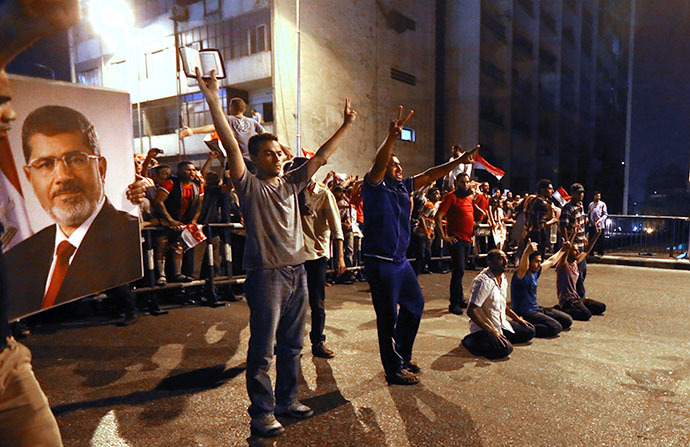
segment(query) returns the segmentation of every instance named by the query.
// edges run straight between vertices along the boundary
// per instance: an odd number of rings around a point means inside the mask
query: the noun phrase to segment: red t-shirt
[[[439,208],[438,212],[445,213],[446,221],[446,233],[449,237],[454,236],[461,240],[467,241],[471,241],[474,227],[474,212],[472,195],[460,198],[456,193],[449,193],[443,200]]]
[[[483,193],[476,194],[475,202],[479,208],[488,214],[489,202],[489,197]],[[481,222],[486,220],[486,215],[482,215],[480,212],[475,210],[474,213],[474,218],[477,222]]]

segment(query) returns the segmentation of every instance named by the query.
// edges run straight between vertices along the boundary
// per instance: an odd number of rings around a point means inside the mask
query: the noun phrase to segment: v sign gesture
[[[403,125],[413,116],[415,110],[410,110],[405,117],[402,116],[403,112],[403,106],[401,105],[398,109],[398,115],[397,119],[391,122],[389,128],[389,135],[392,136],[397,137],[401,135],[403,129]]]

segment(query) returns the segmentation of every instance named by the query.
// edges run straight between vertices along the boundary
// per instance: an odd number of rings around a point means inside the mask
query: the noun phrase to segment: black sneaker
[[[324,343],[320,343],[312,346],[312,352],[313,356],[321,358],[333,358],[334,356],[334,352],[326,347],[325,347]]]
[[[463,313],[463,311],[460,305],[456,306],[452,305],[450,305],[448,309],[450,313],[457,315],[462,315]]]

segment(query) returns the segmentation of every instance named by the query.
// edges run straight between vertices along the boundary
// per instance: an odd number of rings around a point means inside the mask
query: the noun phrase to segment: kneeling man
[[[471,294],[468,312],[471,333],[462,340],[462,345],[472,354],[490,359],[499,359],[507,357],[513,350],[512,343],[524,343],[535,337],[535,330],[533,325],[516,314],[511,308],[507,307],[508,284],[504,274],[508,261],[504,252],[494,248],[487,255],[488,266],[474,279],[471,285]],[[508,321],[506,316],[515,321]]]
[[[514,312],[534,325],[537,337],[544,338],[553,337],[559,334],[562,330],[567,329],[572,325],[572,318],[564,312],[551,308],[540,307],[537,303],[537,290],[538,280],[543,269],[547,269],[555,265],[569,248],[567,242],[561,250],[548,259],[542,262],[542,257],[537,243],[529,241],[523,253],[517,270],[511,280],[511,306]]]

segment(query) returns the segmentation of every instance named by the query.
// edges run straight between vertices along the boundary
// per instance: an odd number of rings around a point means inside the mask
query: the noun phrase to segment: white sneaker
[[[252,418],[250,426],[252,435],[263,437],[273,437],[281,435],[285,430],[281,423],[276,419],[274,415],[269,413],[263,416],[255,418]]]

